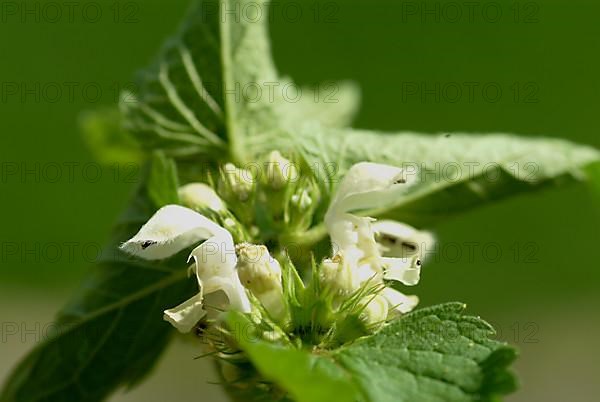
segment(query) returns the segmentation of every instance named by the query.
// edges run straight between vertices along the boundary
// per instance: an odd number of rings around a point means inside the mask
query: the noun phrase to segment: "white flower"
[[[375,230],[377,239],[384,256],[393,257],[407,257],[418,256],[422,262],[433,250],[435,243],[435,238],[430,232],[424,231],[420,231],[411,226],[400,222],[389,220],[384,220],[373,223],[373,229]]]
[[[190,208],[207,208],[217,212],[224,212],[226,208],[222,200],[210,186],[202,183],[191,183],[181,187],[178,192],[182,204]]]
[[[347,255],[349,249],[357,248],[361,253],[349,253],[358,255],[362,258],[372,258],[375,267],[379,264],[380,253],[371,224],[375,220],[371,218],[355,216],[351,212],[358,210],[370,209],[386,205],[387,201],[397,196],[400,191],[404,191],[401,185],[406,183],[402,169],[386,165],[363,162],[352,166],[344,177],[333,199],[325,216],[325,223],[328,229],[335,251],[344,250]]]
[[[121,248],[127,252],[148,260],[167,258],[184,249],[201,241],[207,240],[192,251],[190,257],[196,261],[192,268],[196,275],[200,289],[199,294],[178,306],[165,312],[165,319],[182,332],[189,332],[193,327],[207,312],[202,308],[204,295],[220,291],[224,292],[232,309],[247,313],[251,311],[251,306],[245,290],[241,284],[236,271],[237,260],[233,238],[228,231],[200,214],[190,209],[175,205],[168,205],[157,211],[132,239],[123,244]]]
[[[381,254],[380,247],[375,239],[375,233],[372,224],[375,220],[371,218],[358,216],[351,212],[359,210],[372,209],[386,204],[405,190],[406,182],[402,169],[391,166],[366,162],[362,162],[352,166],[344,177],[333,199],[325,216],[325,223],[331,238],[335,254],[342,253],[345,263],[357,268],[364,263],[370,264],[375,274],[383,272],[386,266],[397,267],[401,263],[388,259],[384,260]]]
[[[382,283],[384,279],[399,281],[408,286],[418,284],[420,272],[420,263],[417,258],[395,258],[391,256],[382,256],[381,247],[376,241],[373,218],[358,216],[354,212],[379,208],[388,205],[404,191],[408,184],[402,170],[396,167],[374,163],[362,162],[351,167],[342,180],[325,216],[325,223],[331,238],[334,258],[323,261],[321,279],[336,288],[340,294],[347,294],[356,290],[368,281],[373,284]],[[388,296],[400,300],[400,303],[394,303],[402,306],[402,310],[415,307],[417,299],[395,291],[382,295],[388,300]],[[402,301],[398,295],[403,295]]]

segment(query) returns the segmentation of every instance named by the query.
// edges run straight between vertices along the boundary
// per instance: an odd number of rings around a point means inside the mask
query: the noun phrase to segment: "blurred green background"
[[[323,80],[352,79],[361,85],[364,103],[355,125],[362,128],[435,132],[515,132],[523,135],[560,137],[600,147],[598,110],[600,103],[600,44],[599,3],[590,0],[500,1],[479,2],[363,0],[309,1],[275,1],[271,32],[275,59],[281,72],[308,86]],[[108,1],[92,2],[3,1],[0,5],[0,165],[0,310],[2,327],[0,381],[19,357],[41,340],[54,311],[69,297],[110,231],[111,224],[127,202],[139,174],[134,167],[97,167],[78,131],[77,120],[83,110],[114,104],[117,91],[130,83],[135,70],[146,65],[185,13],[188,1]],[[426,305],[455,299],[468,303],[471,312],[483,316],[497,327],[500,337],[520,347],[521,357],[516,366],[523,383],[520,391],[507,399],[512,402],[595,401],[600,393],[598,298],[600,248],[598,244],[600,221],[598,193],[581,185],[522,196],[472,212],[434,227],[442,251],[425,266],[422,283],[414,290]],[[149,382],[126,394],[118,394],[113,400],[123,401],[206,400],[224,400],[219,387],[207,383],[208,362],[191,360],[198,352],[193,345],[176,342]]]

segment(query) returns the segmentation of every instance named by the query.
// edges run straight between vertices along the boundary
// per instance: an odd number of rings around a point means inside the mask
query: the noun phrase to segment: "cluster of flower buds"
[[[284,157],[279,151],[272,151],[262,161],[249,164],[242,168],[229,163],[225,164],[220,170],[217,186],[218,193],[227,207],[245,228],[264,233],[268,231],[280,233],[287,232],[301,232],[307,230],[313,222],[313,217],[321,198],[318,184],[313,176],[308,174],[303,174],[300,164]],[[189,207],[189,197],[181,197],[183,204]],[[204,202],[216,205],[208,195]],[[193,184],[194,188],[202,184]]]

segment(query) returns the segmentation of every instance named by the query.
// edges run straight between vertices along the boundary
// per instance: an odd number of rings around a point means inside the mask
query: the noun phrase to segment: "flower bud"
[[[249,170],[238,168],[234,165],[230,163],[226,163],[221,172],[220,188],[222,193],[233,197],[239,201],[247,201],[250,197],[255,187],[255,180],[252,174]]]
[[[300,211],[305,211],[313,205],[313,201],[306,189],[302,189],[291,197],[291,203]]]
[[[236,249],[238,255],[237,272],[242,284],[256,296],[270,314],[275,318],[280,318],[285,311],[283,299],[282,280],[282,271],[279,262],[270,255],[266,246],[244,243],[237,246]]]
[[[269,156],[268,160],[266,163],[267,182],[270,187],[276,190],[282,189],[285,185],[294,180],[298,179],[299,175],[297,168],[291,161],[285,158],[277,151],[272,151]]]
[[[194,209],[203,209],[207,208],[217,213],[227,211],[224,203],[214,190],[208,185],[201,183],[191,183],[180,187],[178,193],[182,204],[187,207]]]
[[[240,278],[245,287],[255,293],[260,293],[277,288],[281,288],[281,280],[282,272],[278,261],[271,257],[266,246],[245,243],[237,246],[238,260],[237,270]]]

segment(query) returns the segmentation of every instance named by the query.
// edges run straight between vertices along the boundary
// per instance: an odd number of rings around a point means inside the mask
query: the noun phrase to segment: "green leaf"
[[[454,401],[487,401],[497,395],[512,392],[516,387],[514,378],[507,368],[517,355],[514,348],[488,338],[495,334],[491,326],[478,318],[461,314],[465,306],[460,303],[450,303],[416,311],[383,330],[374,337],[364,339],[336,353],[335,358],[356,380],[365,393],[367,401],[387,402]]]
[[[166,261],[149,263],[130,258],[119,251],[118,246],[133,235],[156,209],[143,188],[129,210],[124,214],[116,228],[113,238],[79,290],[78,295],[56,316],[54,333],[25,357],[7,380],[0,397],[1,402],[62,401],[101,401],[120,386],[132,386],[143,378],[151,369],[165,347],[173,331],[170,325],[162,320],[163,310],[178,304],[193,293],[193,288],[187,278],[186,256],[181,253]]]
[[[334,351],[315,353],[294,349],[288,349],[244,336],[239,337],[240,344],[262,375],[286,390],[299,402],[328,402],[332,400],[354,402],[449,402],[490,401],[497,396],[511,392],[516,388],[514,377],[507,368],[516,356],[515,350],[502,343],[489,339],[494,333],[493,329],[479,318],[463,315],[464,304],[450,303],[416,311],[392,323],[373,336],[360,339],[354,343]],[[234,321],[238,329],[250,324],[238,317]]]
[[[314,88],[299,88],[301,96],[297,96],[298,101],[294,101],[283,99],[279,104],[280,119],[282,120],[284,126],[293,130],[305,124],[307,120],[316,121],[326,126],[342,128],[350,126],[355,115],[358,111],[360,104],[360,91],[357,85],[352,82],[347,81],[343,82],[331,82],[321,83]],[[294,85],[290,80],[290,85]]]
[[[244,351],[257,369],[265,378],[276,383],[278,387],[291,394],[294,400],[298,402],[328,402],[332,401],[343,402],[356,402],[360,396],[360,392],[347,375],[332,359],[309,353],[303,350],[289,348],[258,340],[249,334],[253,333],[247,328],[252,328],[253,324],[244,316],[240,314],[231,314],[229,322],[234,330],[233,334],[236,338]]]
[[[409,175],[418,176],[418,184],[408,188],[392,205],[383,205],[375,211],[368,211],[370,215],[400,220],[417,226],[431,224],[469,209],[522,192],[536,190],[548,185],[584,179],[586,166],[600,160],[600,153],[592,147],[576,144],[560,139],[519,137],[514,135],[498,134],[477,135],[461,134],[432,135],[409,133],[387,134],[363,131],[337,130],[309,125],[292,139],[292,148],[300,151],[326,188],[332,191],[345,172],[352,164],[362,161],[370,161],[405,167]]]
[[[247,161],[257,146],[273,138],[267,135],[296,122],[312,118],[318,119],[327,125],[347,125],[357,105],[357,91],[353,86],[346,84],[320,91],[319,97],[307,90],[298,100],[286,98],[289,87],[297,89],[289,79],[279,77],[271,57],[267,23],[268,0],[206,0],[195,2],[178,35],[167,43],[158,59],[151,67],[140,73],[136,92],[123,92],[121,102],[127,128],[135,134],[143,146],[150,149],[163,149],[172,155],[181,156],[200,153],[214,160],[231,159],[238,162]]]
[[[163,152],[157,151],[153,155],[150,173],[147,188],[148,194],[150,198],[157,207],[161,207],[166,205],[179,203],[179,198],[178,194],[179,182],[177,174],[177,168],[174,160],[165,156]]]
[[[140,73],[136,93],[126,92],[122,94],[121,106],[126,118],[127,127],[137,136],[142,144],[151,149],[163,148],[177,153],[214,152],[228,153],[227,143],[234,144],[240,129],[237,121],[245,110],[245,101],[238,96],[241,91],[226,99],[226,91],[236,91],[236,81],[240,86],[255,81],[269,80],[276,77],[270,58],[270,53],[264,25],[261,21],[253,22],[235,15],[221,15],[220,6],[233,10],[249,2],[236,0],[195,2],[178,35],[169,41],[153,65]]]

